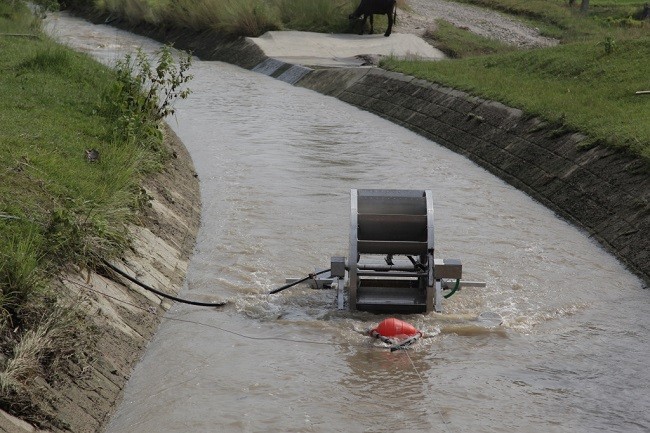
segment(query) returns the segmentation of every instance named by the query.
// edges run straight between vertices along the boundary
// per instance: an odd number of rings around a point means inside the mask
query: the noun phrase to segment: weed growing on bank
[[[441,19],[436,21],[436,28],[432,31],[430,30],[425,33],[424,38],[433,42],[433,44],[451,58],[464,58],[492,54],[511,52],[516,51],[515,47],[490,39],[483,37],[471,32],[467,29],[462,29],[457,27],[451,23]]]
[[[115,67],[116,81],[104,91],[101,106],[102,112],[114,124],[112,141],[149,149],[159,155],[164,152],[161,146],[163,136],[159,125],[163,119],[175,113],[174,102],[179,99],[185,99],[191,92],[187,84],[193,77],[188,72],[191,65],[191,54],[181,54],[177,66],[170,46],[164,46],[157,52],[157,64],[154,68],[147,54],[139,49],[135,55],[127,54],[124,59],[118,60]],[[140,169],[144,172],[148,171],[145,163]]]
[[[175,62],[170,47],[163,48],[152,61],[142,54],[123,60],[115,70],[102,66],[88,57],[56,44],[41,33],[39,23],[22,2],[0,2],[0,28],[9,29],[15,36],[0,37],[0,116],[2,123],[0,130],[0,408],[38,424],[49,420],[46,410],[32,405],[31,384],[38,376],[51,383],[64,371],[69,363],[83,364],[92,344],[92,324],[80,307],[81,301],[62,288],[58,278],[64,273],[92,269],[102,260],[119,256],[129,245],[128,224],[137,222],[139,212],[148,199],[140,186],[142,175],[161,168],[168,155],[162,145],[161,119],[174,112],[174,100],[188,96],[190,57]]]

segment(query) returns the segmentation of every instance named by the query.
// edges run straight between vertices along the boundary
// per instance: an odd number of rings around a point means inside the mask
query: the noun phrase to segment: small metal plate
[[[346,270],[345,267],[345,257],[335,256],[331,258],[331,277],[337,277],[344,278]]]
[[[434,278],[437,279],[447,278],[452,279],[462,279],[462,262],[458,259],[434,259]]]

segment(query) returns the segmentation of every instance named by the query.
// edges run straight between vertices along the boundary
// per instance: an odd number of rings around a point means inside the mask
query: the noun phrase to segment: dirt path
[[[494,11],[473,6],[442,0],[407,0],[410,11],[399,10],[395,28],[396,32],[417,34],[421,36],[428,30],[434,30],[436,19],[443,19],[482,36],[498,40],[505,43],[523,48],[543,47],[555,45],[559,42],[554,39],[545,37],[540,35],[538,29],[531,28],[516,20]]]

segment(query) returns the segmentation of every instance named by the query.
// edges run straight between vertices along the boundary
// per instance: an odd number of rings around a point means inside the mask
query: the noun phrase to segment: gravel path
[[[394,32],[411,33],[421,36],[428,30],[434,30],[436,19],[443,19],[454,24],[458,27],[465,28],[472,32],[482,36],[498,40],[505,43],[523,48],[543,47],[555,45],[559,42],[554,39],[541,36],[538,29],[529,27],[514,19],[495,11],[445,0],[407,0],[410,11],[399,10]]]

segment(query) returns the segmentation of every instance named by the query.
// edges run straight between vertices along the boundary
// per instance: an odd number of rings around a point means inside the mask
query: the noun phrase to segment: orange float
[[[370,330],[370,335],[376,338],[379,338],[385,341],[392,342],[420,337],[424,334],[411,324],[395,318],[389,318],[380,322],[378,326]]]

